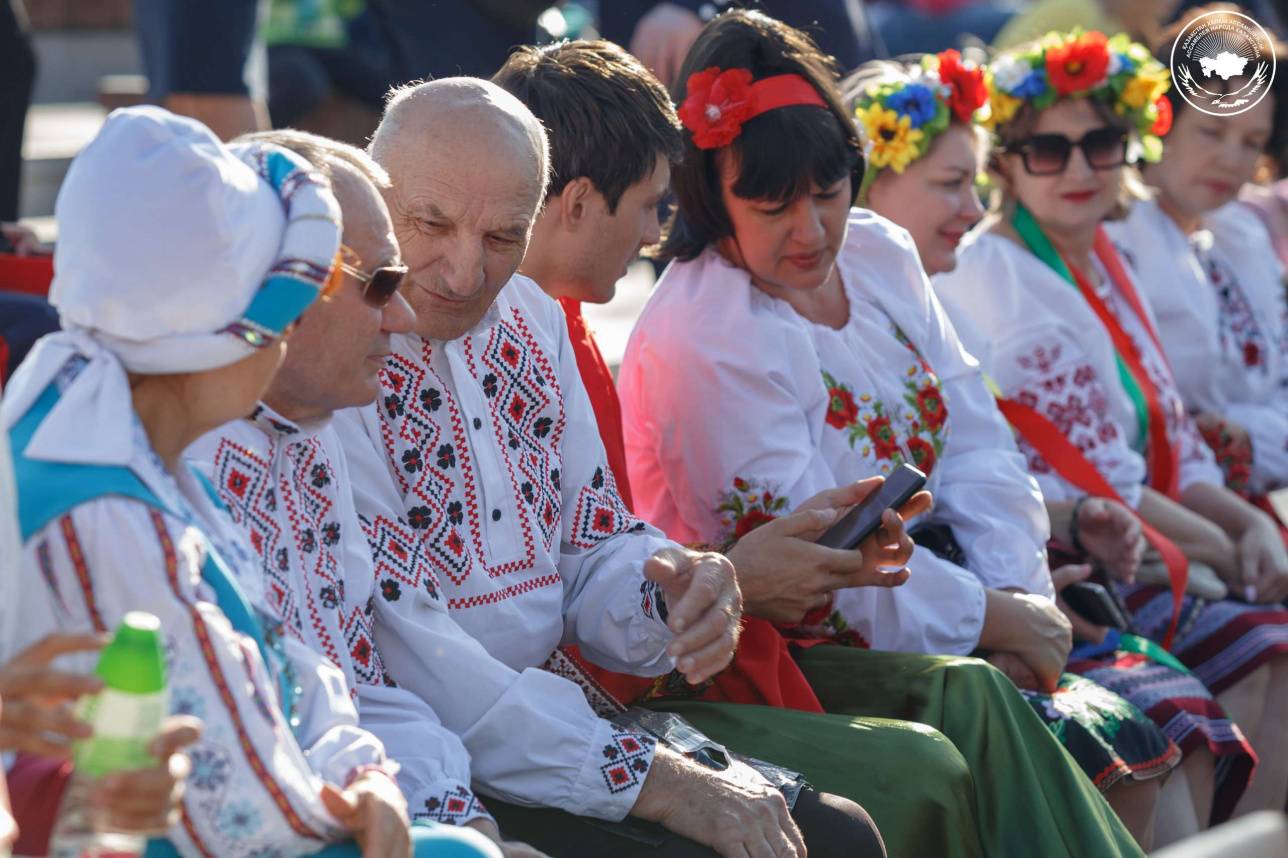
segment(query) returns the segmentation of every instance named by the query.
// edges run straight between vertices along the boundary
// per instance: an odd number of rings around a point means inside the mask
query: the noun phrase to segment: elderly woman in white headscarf
[[[181,453],[197,436],[251,412],[283,357],[285,333],[329,284],[340,237],[339,209],[326,181],[287,151],[263,144],[225,147],[204,126],[151,107],[117,111],[73,164],[55,206],[60,229],[52,297],[65,331],[41,339],[12,380],[0,411],[15,456],[22,555],[18,570],[0,570],[19,605],[10,644],[19,648],[55,629],[107,632],[131,609],[160,616],[167,646],[171,711],[198,715],[205,723],[204,737],[191,749],[192,766],[180,822],[169,830],[166,851],[187,855],[356,854],[353,838],[366,856],[411,854],[405,803],[391,776],[397,771],[377,739],[360,728],[341,671],[281,630],[281,622],[267,607],[258,562],[231,525],[211,486],[181,464]],[[434,855],[495,855],[447,835],[452,840]]]

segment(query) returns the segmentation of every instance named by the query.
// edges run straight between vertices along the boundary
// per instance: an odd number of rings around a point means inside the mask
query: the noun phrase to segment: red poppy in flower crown
[[[717,148],[730,144],[741,132],[742,124],[752,116],[751,88],[753,80],[750,70],[742,68],[722,69],[711,67],[690,76],[687,85],[687,96],[677,112],[684,125],[692,132],[694,144],[703,149]]]
[[[1166,135],[1171,129],[1173,122],[1173,109],[1169,100],[1165,96],[1159,96],[1155,103],[1157,111],[1157,118],[1151,127],[1149,133],[1161,137]]]
[[[1097,31],[1089,31],[1046,52],[1046,64],[1049,81],[1061,97],[1092,89],[1104,80],[1110,60],[1106,35]]]
[[[960,53],[955,49],[950,49],[937,54],[940,81],[951,88],[948,104],[955,117],[963,123],[971,122],[974,112],[988,102],[988,90],[983,68],[976,66],[968,66],[963,63]]]

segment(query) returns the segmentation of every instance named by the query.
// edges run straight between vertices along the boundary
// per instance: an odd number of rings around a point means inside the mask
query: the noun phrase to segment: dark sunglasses
[[[386,266],[367,273],[343,260],[339,261],[339,268],[363,284],[363,301],[374,308],[383,309],[401,285],[409,270],[407,266]],[[356,258],[352,251],[342,245],[342,252],[346,258]]]
[[[1076,142],[1061,134],[1037,134],[1009,147],[1006,151],[1021,155],[1026,172],[1036,176],[1056,175],[1065,172],[1074,147],[1080,148],[1089,166],[1096,170],[1108,170],[1124,165],[1127,161],[1128,137],[1125,132],[1104,126],[1088,132]]]

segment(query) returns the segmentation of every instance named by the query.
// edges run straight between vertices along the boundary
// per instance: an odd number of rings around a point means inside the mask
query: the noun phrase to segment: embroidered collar
[[[314,435],[330,424],[331,416],[309,423],[298,423],[282,416],[261,400],[247,419],[252,424],[268,435],[292,441],[300,440]]]

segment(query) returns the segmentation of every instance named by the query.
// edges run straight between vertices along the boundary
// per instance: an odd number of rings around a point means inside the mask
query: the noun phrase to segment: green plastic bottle
[[[144,612],[128,612],[109,643],[101,652],[95,674],[105,683],[100,693],[82,699],[76,715],[91,726],[94,734],[73,748],[74,773],[63,801],[50,843],[50,858],[111,858],[142,855],[147,842],[144,836],[110,831],[103,815],[88,802],[95,782],[109,773],[146,768],[157,765],[147,748],[157,734],[168,710],[165,660],[158,617]]]

